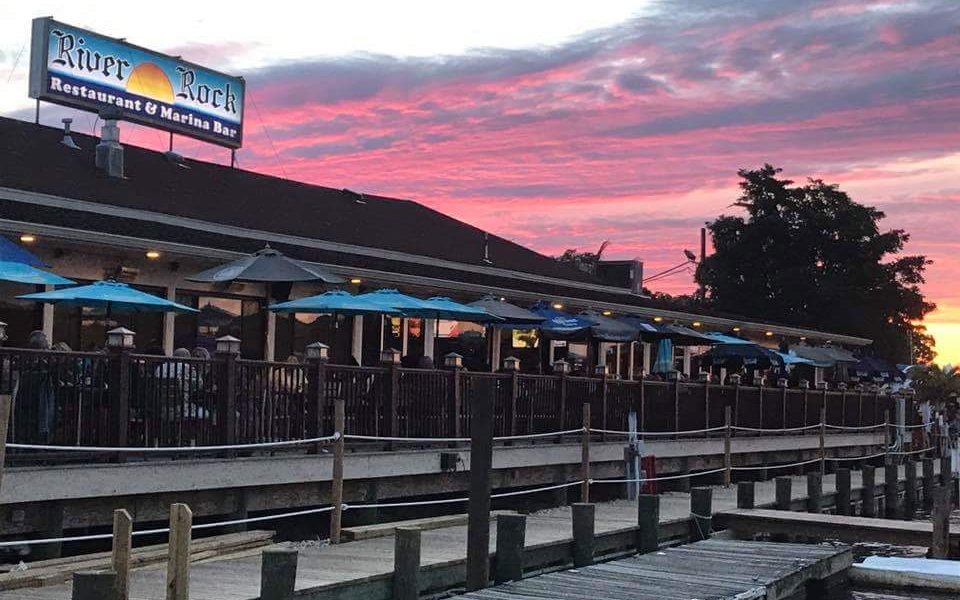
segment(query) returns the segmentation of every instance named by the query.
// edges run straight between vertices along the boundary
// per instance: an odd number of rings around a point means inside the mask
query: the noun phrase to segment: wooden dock
[[[853,557],[850,549],[808,545],[718,540],[712,539],[683,546],[572,570],[542,575],[466,594],[464,600],[520,600],[529,598],[567,600],[650,600],[703,598],[747,600],[753,598],[773,600],[823,597],[825,588],[843,583],[843,576],[831,579],[851,566]]]
[[[828,538],[851,543],[866,541],[897,545],[930,546],[933,529],[933,523],[923,521],[909,521],[761,509],[738,509],[731,511],[725,511],[715,516],[716,526],[732,530],[735,535],[747,537],[762,533],[782,535],[794,535],[817,538]],[[960,542],[960,525],[953,525],[950,529],[950,546],[955,549]]]

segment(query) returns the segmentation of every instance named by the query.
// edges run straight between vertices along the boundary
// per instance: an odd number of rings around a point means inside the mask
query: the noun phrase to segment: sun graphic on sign
[[[169,79],[162,69],[153,63],[145,62],[138,65],[131,71],[126,88],[128,92],[170,104],[174,103],[174,91]]]

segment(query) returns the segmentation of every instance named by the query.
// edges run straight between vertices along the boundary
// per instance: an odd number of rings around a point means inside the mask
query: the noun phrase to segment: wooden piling
[[[345,401],[337,398],[334,402],[334,432],[340,435],[334,442],[331,488],[331,502],[333,509],[330,514],[330,544],[336,544],[340,543],[342,521],[344,460],[345,442],[344,436],[345,422]]]
[[[775,504],[777,510],[789,511],[790,509],[792,498],[792,479],[789,477],[777,477],[775,480]]]
[[[643,554],[656,551],[659,547],[659,496],[652,494],[640,494],[638,498],[638,532],[636,544],[637,552]]]
[[[724,442],[724,487],[730,487],[732,479],[732,465],[731,446],[732,426],[731,422],[732,414],[732,407],[728,405],[724,411],[725,419]]]
[[[572,507],[573,551],[574,567],[582,567],[591,565],[593,560],[595,541],[595,505],[588,503],[574,503]]]
[[[863,465],[861,473],[862,479],[861,502],[861,511],[860,516],[865,517],[876,517],[876,511],[875,474],[875,468],[870,465]]]
[[[807,474],[807,512],[819,514],[823,512],[822,485],[822,475],[818,472],[812,472]]]
[[[887,463],[884,468],[885,477],[884,484],[884,514],[887,519],[895,519],[899,517],[899,488],[898,484],[899,472],[899,468],[897,464]]]
[[[521,580],[523,576],[525,537],[526,515],[502,514],[497,516],[496,557],[494,579],[496,583]]]
[[[5,462],[6,446],[11,412],[12,400],[10,394],[0,394],[0,488],[2,488],[2,479]]]
[[[590,477],[590,438],[591,410],[589,403],[584,403],[582,409],[583,429],[581,443],[581,503],[589,503]]]
[[[119,599],[126,600],[129,596],[129,579],[130,557],[132,542],[132,518],[126,509],[118,509],[114,511],[112,546],[112,568],[116,576]]]
[[[490,472],[492,465],[493,425],[493,411],[494,391],[490,380],[481,380],[483,388],[472,403],[470,461],[471,459],[469,490],[467,546],[467,576],[466,587],[468,591],[475,591],[487,587],[489,580],[489,555],[490,497]]]
[[[738,482],[737,489],[737,507],[741,509],[751,509],[755,508],[755,483],[751,481],[745,481],[743,482]]]
[[[901,517],[906,520],[912,520],[917,508],[917,476],[916,461],[911,459],[904,462],[905,482],[905,493],[902,506]]]
[[[116,574],[110,570],[103,571],[80,571],[73,574],[73,580],[71,600],[120,600],[119,590],[117,584]]]
[[[419,584],[419,576],[421,557],[421,531],[417,528],[398,527],[395,533],[394,569],[393,582],[393,600],[418,600],[420,591]]]
[[[851,502],[851,472],[849,468],[839,468],[836,473],[836,514],[844,516],[849,516],[853,514]]]
[[[930,548],[931,558],[947,559],[949,552],[949,527],[950,505],[950,491],[947,487],[941,486],[934,490],[933,495],[933,508],[932,515],[933,529],[932,542]]]
[[[261,565],[260,600],[290,600],[293,596],[296,578],[298,561],[298,552],[295,548],[283,547],[274,547],[263,550],[262,554]]]
[[[691,541],[698,541],[709,539],[712,528],[712,488],[706,487],[695,487],[691,489],[690,502],[691,524]]]
[[[934,462],[933,458],[926,457],[921,460],[922,470],[922,505],[925,510],[932,510],[933,492],[935,484]]]
[[[188,505],[181,503],[175,503],[170,506],[167,574],[166,579],[166,600],[189,600],[189,583],[190,549],[192,530],[192,512]]]

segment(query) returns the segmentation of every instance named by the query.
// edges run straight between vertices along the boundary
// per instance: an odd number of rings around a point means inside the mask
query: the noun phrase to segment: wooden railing
[[[725,407],[731,407],[734,426],[769,429],[789,428],[819,423],[820,407],[826,404],[826,418],[829,425],[862,426],[883,423],[886,410],[893,414],[893,398],[876,392],[737,386],[684,382],[626,381],[610,378],[413,369],[392,365],[377,367],[339,366],[312,359],[304,364],[241,360],[233,355],[217,355],[210,360],[141,355],[123,351],[100,353],[69,353],[0,348],[0,392],[14,396],[9,442],[73,446],[169,447],[243,444],[312,438],[333,433],[333,400],[345,400],[346,432],[357,435],[409,437],[469,437],[472,405],[493,398],[496,436],[511,436],[581,428],[582,404],[590,403],[593,428],[625,430],[630,411],[636,411],[640,432],[688,431],[723,426]],[[914,412],[908,406],[907,414],[912,423]]]

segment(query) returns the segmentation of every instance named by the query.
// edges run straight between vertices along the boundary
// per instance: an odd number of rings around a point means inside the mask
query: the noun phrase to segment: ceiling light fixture
[[[20,235],[19,240],[24,243],[32,243],[36,241],[36,237],[32,234],[24,234]]]

